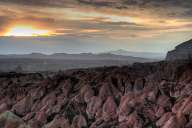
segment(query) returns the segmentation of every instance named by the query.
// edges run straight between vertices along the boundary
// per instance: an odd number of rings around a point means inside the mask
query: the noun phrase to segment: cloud
[[[121,0],[56,0],[58,1],[49,0],[1,0],[0,5],[0,34],[7,29],[10,25],[15,24],[20,24],[24,23],[33,24],[39,27],[50,29],[55,32],[53,36],[57,35],[82,37],[86,36],[93,37],[108,38],[106,37],[120,38],[135,38],[142,37],[155,36],[159,35],[163,33],[168,33],[176,31],[190,31],[192,27],[192,4],[191,0],[165,0]]]
[[[7,26],[9,23],[11,19],[11,18],[4,16],[0,16],[0,35],[4,33],[3,32],[7,29],[3,26]]]

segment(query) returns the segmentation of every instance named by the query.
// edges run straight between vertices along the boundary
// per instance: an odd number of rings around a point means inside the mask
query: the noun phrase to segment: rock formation
[[[173,62],[142,63],[137,63],[132,66],[95,68],[95,69],[70,70],[63,72],[59,72],[53,76],[45,77],[43,75],[36,73],[27,73],[23,74],[15,73],[0,74],[0,128],[192,128],[192,120],[191,116],[192,112],[192,62],[188,61],[175,61]]]
[[[181,60],[188,59],[192,59],[192,39],[190,40],[185,42],[177,46],[176,47],[173,51],[169,51],[167,55],[166,60],[172,61],[175,60]]]

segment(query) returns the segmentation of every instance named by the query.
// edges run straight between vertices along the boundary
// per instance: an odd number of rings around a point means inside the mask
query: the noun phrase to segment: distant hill
[[[21,67],[23,71],[54,71],[70,69],[81,68],[97,67],[106,66],[117,66],[128,65],[132,64],[136,62],[152,62],[157,61],[156,59],[152,59],[137,57],[127,56],[117,55],[109,53],[96,54],[88,53],[73,54],[61,53],[56,53],[49,55],[38,53],[30,53],[32,54],[17,55],[13,54],[9,55],[0,55],[0,71],[14,71],[20,67]]]
[[[163,60],[164,59],[166,55],[162,53],[158,53],[148,52],[136,52],[128,51],[121,49],[118,50],[106,52],[108,53],[116,55],[130,56],[137,57],[146,58],[150,59],[154,59]]]
[[[188,59],[192,59],[192,39],[190,40],[189,40],[177,46],[176,46],[174,50],[168,52],[166,59],[167,60],[171,61],[174,60],[179,60]]]
[[[74,54],[60,53],[56,53],[49,55],[38,53],[31,53],[31,54],[15,55],[17,54],[4,55],[0,55],[0,59],[7,59],[11,58],[22,59],[52,59],[69,60],[129,60],[131,62],[146,62],[153,61],[156,59],[151,59],[139,57],[126,56],[122,55],[118,55],[110,53],[103,53],[99,54],[87,53]]]

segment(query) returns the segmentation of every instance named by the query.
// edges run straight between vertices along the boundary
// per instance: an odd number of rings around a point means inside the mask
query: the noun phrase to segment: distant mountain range
[[[16,58],[17,59],[52,59],[69,60],[129,60],[131,62],[145,62],[157,60],[159,59],[146,58],[130,56],[128,54],[126,55],[120,55],[113,53],[102,53],[98,54],[88,53],[72,54],[64,53],[56,53],[49,55],[44,54],[40,53],[33,53],[29,54],[19,54],[21,55],[16,54],[2,55],[0,55],[0,59]]]
[[[132,64],[136,62],[142,62],[140,63],[147,62],[151,62],[158,61],[158,59],[153,59],[137,57],[118,55],[117,55],[110,53],[102,53],[98,54],[88,53],[73,54],[61,53],[57,53],[49,55],[38,53],[30,53],[32,54],[14,55],[16,54],[6,55],[0,55],[0,71],[13,71],[19,67],[20,67],[25,71],[55,71],[68,69],[83,68],[95,67],[110,66],[117,66],[128,65]]]
[[[163,60],[165,58],[166,54],[167,53],[162,53],[148,52],[138,52],[128,51],[121,49],[117,50],[106,52],[108,53],[116,55],[128,56],[137,57],[146,58],[150,59],[154,59]]]
[[[123,60],[128,60],[126,59],[133,60],[139,60],[137,59],[144,60],[160,60],[164,59],[166,55],[162,53],[144,52],[136,52],[128,51],[121,49],[117,50],[111,51],[95,54],[91,53],[82,53],[76,54],[60,53],[56,53],[49,55],[44,54],[40,53],[22,54],[14,54],[4,55],[0,55],[0,58],[26,58],[41,59],[39,58],[48,59],[70,59],[91,60],[100,59],[98,60],[102,59]]]
[[[152,62],[157,61],[164,60],[166,56],[166,60],[191,59],[192,57],[192,40],[189,40],[175,47],[175,49],[169,52],[168,52],[167,56],[165,54],[161,53],[143,52],[133,52],[120,49],[120,50],[106,52],[104,53],[100,53],[96,54],[90,53],[70,54],[66,53],[56,53],[49,55],[44,54],[40,53],[35,53],[19,55],[14,54],[6,55],[0,55],[0,71],[15,71],[15,69],[22,69],[25,71],[54,71],[70,69],[83,68],[97,67],[108,66],[116,66],[129,65],[138,62],[144,63],[145,62]]]

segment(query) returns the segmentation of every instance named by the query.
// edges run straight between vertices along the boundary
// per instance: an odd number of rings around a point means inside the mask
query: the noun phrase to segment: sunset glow
[[[24,37],[29,36],[48,36],[50,35],[50,31],[48,30],[39,29],[32,26],[26,26],[28,25],[24,26],[25,25],[21,26],[23,25],[17,25],[13,27],[8,30],[9,31],[5,33],[5,36],[26,36]]]
[[[28,53],[36,51],[50,54],[50,50],[53,53],[62,52],[77,53],[86,52],[97,53],[119,49],[124,49],[129,51],[150,52],[154,52],[165,53],[171,50],[181,42],[191,39],[192,33],[192,7],[192,0],[0,0],[0,53],[10,53],[21,52]],[[24,46],[29,48],[27,49],[23,49]]]

